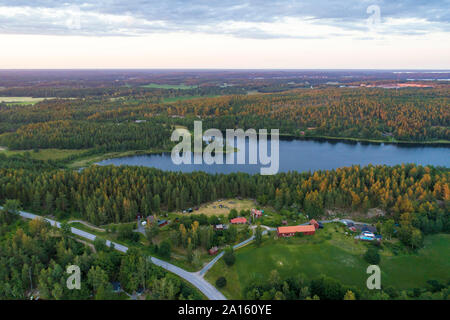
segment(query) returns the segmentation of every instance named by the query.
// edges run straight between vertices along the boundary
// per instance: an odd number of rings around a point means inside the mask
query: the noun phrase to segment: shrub
[[[171,254],[171,245],[169,241],[165,240],[164,239],[161,244],[159,248],[158,247],[158,252],[161,256],[166,258],[170,258]]]
[[[364,256],[364,259],[369,263],[373,265],[375,265],[379,264],[380,260],[380,256],[377,249],[373,247],[369,247]]]
[[[224,277],[219,277],[216,281],[216,285],[218,288],[222,288],[226,286],[227,282],[226,278]]]
[[[224,254],[223,258],[225,262],[228,266],[232,266],[235,262],[235,258],[234,253],[231,247],[230,249],[226,250],[225,254]]]

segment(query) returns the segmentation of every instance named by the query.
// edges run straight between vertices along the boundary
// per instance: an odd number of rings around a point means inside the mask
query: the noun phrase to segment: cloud
[[[71,1],[63,4],[59,1],[46,0],[26,1],[22,0],[8,1],[0,0],[0,33],[7,34],[83,35],[88,36],[136,36],[154,33],[187,32],[229,35],[235,37],[261,39],[283,38],[316,39],[336,37],[365,38],[369,29],[380,35],[418,36],[439,32],[450,32],[450,0],[401,0],[397,1],[365,0],[305,0],[252,0],[248,1],[236,0],[193,0],[189,1],[171,0],[146,1],[138,0],[119,1],[109,0],[94,1],[90,0]],[[371,5],[379,6],[380,10],[380,18],[375,27],[369,28],[367,20],[372,13],[368,14],[366,10]]]

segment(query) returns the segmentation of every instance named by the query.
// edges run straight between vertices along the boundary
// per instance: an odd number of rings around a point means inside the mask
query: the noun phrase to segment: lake
[[[429,165],[450,167],[450,146],[442,146],[395,144],[382,144],[308,140],[279,140],[279,172],[296,171],[312,171],[330,169],[354,165],[364,166],[370,164],[376,165],[380,164],[393,165],[405,163],[413,163],[423,165]],[[259,173],[261,164],[252,165],[248,164],[221,165],[193,164],[189,165],[185,164],[175,165],[172,161],[170,153],[139,155],[105,160],[97,163],[99,165],[124,165],[154,167],[162,170],[187,172],[198,171],[204,171],[210,173],[221,173],[244,172],[252,174]],[[248,146],[247,148],[246,156],[248,160]]]

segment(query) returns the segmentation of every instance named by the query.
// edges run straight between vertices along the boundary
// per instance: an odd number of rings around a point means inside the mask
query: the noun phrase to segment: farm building
[[[232,219],[229,221],[233,224],[243,224],[247,223],[247,219],[244,217],[239,217]]]
[[[168,224],[168,221],[166,220],[158,220],[158,226],[160,227],[164,226]]]
[[[224,230],[224,225],[222,224],[218,224],[214,226],[214,229],[217,230]]]
[[[210,255],[214,255],[217,254],[218,250],[218,247],[216,246],[211,248],[208,250],[208,251]]]
[[[258,218],[262,216],[263,212],[262,210],[258,210],[253,208],[251,210],[252,217],[253,216],[256,218]]]
[[[315,227],[315,229],[318,229],[319,228],[319,224],[315,219],[311,219],[309,223]]]
[[[297,233],[301,233],[307,235],[314,235],[315,233],[316,228],[312,225],[299,225],[297,226],[292,226],[278,227],[277,230],[277,235],[280,237],[288,237],[293,236]]]

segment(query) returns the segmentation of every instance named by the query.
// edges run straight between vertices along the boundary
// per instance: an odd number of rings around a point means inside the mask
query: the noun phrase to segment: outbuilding
[[[314,229],[317,229],[319,228],[319,224],[315,219],[311,219],[313,220],[310,220],[310,225],[312,225],[316,228]]]
[[[258,210],[254,208],[252,208],[251,211],[252,216],[255,216],[253,217],[258,218],[262,216],[263,210]]]
[[[160,227],[164,226],[168,224],[168,221],[166,220],[159,220],[158,223],[159,228]]]

